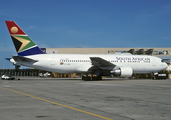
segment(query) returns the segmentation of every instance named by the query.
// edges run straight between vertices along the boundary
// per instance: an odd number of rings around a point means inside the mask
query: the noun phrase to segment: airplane
[[[123,51],[125,52],[133,54],[135,54],[136,50],[135,52],[135,49],[131,49],[128,51]]]
[[[145,51],[146,56],[147,55],[151,55],[152,54],[154,50],[153,49],[149,49]]]
[[[140,55],[144,54],[144,49],[139,49],[138,52],[137,50],[135,54]]]
[[[131,49],[128,51],[123,51],[125,52],[138,55],[143,55],[141,54],[145,55],[143,54],[147,55],[151,55],[153,53],[153,49],[149,49],[145,51],[143,50],[145,49],[140,49],[137,51],[134,50],[136,49]]]
[[[140,50],[136,51],[136,54],[142,55],[141,54],[151,55],[153,53],[153,49],[149,49],[145,51],[143,50],[145,49],[138,49]]]
[[[82,77],[83,80],[95,80],[93,79],[101,80],[103,75],[104,76],[108,76],[112,75],[120,77],[130,77],[134,74],[153,73],[155,74],[164,69],[168,66],[168,65],[159,58],[157,57],[145,55],[141,55],[121,54],[103,54],[105,55],[94,54],[48,54],[42,51],[29,37],[14,21],[5,21],[9,32],[13,42],[18,55],[16,55],[12,56],[12,59],[16,62],[15,64],[19,66],[25,66],[48,71],[52,72],[63,73],[79,73],[83,74]]]

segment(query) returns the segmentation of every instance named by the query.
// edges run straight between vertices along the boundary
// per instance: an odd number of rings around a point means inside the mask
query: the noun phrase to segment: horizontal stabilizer
[[[4,58],[9,61],[12,59],[10,58]]]
[[[15,61],[18,62],[30,62],[35,63],[33,62],[38,62],[38,60],[35,60],[21,56],[12,56]]]

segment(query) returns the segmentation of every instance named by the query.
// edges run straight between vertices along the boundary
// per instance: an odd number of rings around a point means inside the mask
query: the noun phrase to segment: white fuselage
[[[105,60],[110,62],[115,65],[119,67],[131,67],[133,71],[133,73],[149,73],[161,71],[167,67],[167,64],[161,61],[161,59],[153,56],[139,55],[135,55],[115,54],[98,55],[84,54],[37,54],[39,55],[26,56],[24,57],[30,58],[36,60],[38,60],[38,62],[33,63],[29,63],[29,64],[24,62],[20,63],[22,65],[39,69],[41,69],[53,72],[64,73],[82,73],[87,72],[87,71],[92,65],[90,58],[91,57],[99,57]]]

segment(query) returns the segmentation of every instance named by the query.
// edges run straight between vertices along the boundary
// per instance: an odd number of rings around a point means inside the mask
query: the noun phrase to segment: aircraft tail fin
[[[42,54],[46,54],[29,38],[29,36],[13,21],[5,21],[6,24],[9,32],[12,39],[17,52],[19,56],[26,56],[31,55]]]

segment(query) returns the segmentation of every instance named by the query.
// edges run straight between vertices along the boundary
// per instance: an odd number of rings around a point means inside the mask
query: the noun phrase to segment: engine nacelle
[[[116,75],[114,76],[127,77],[131,77],[133,73],[133,71],[131,67],[120,67],[120,68],[115,70],[115,69],[109,73]]]

